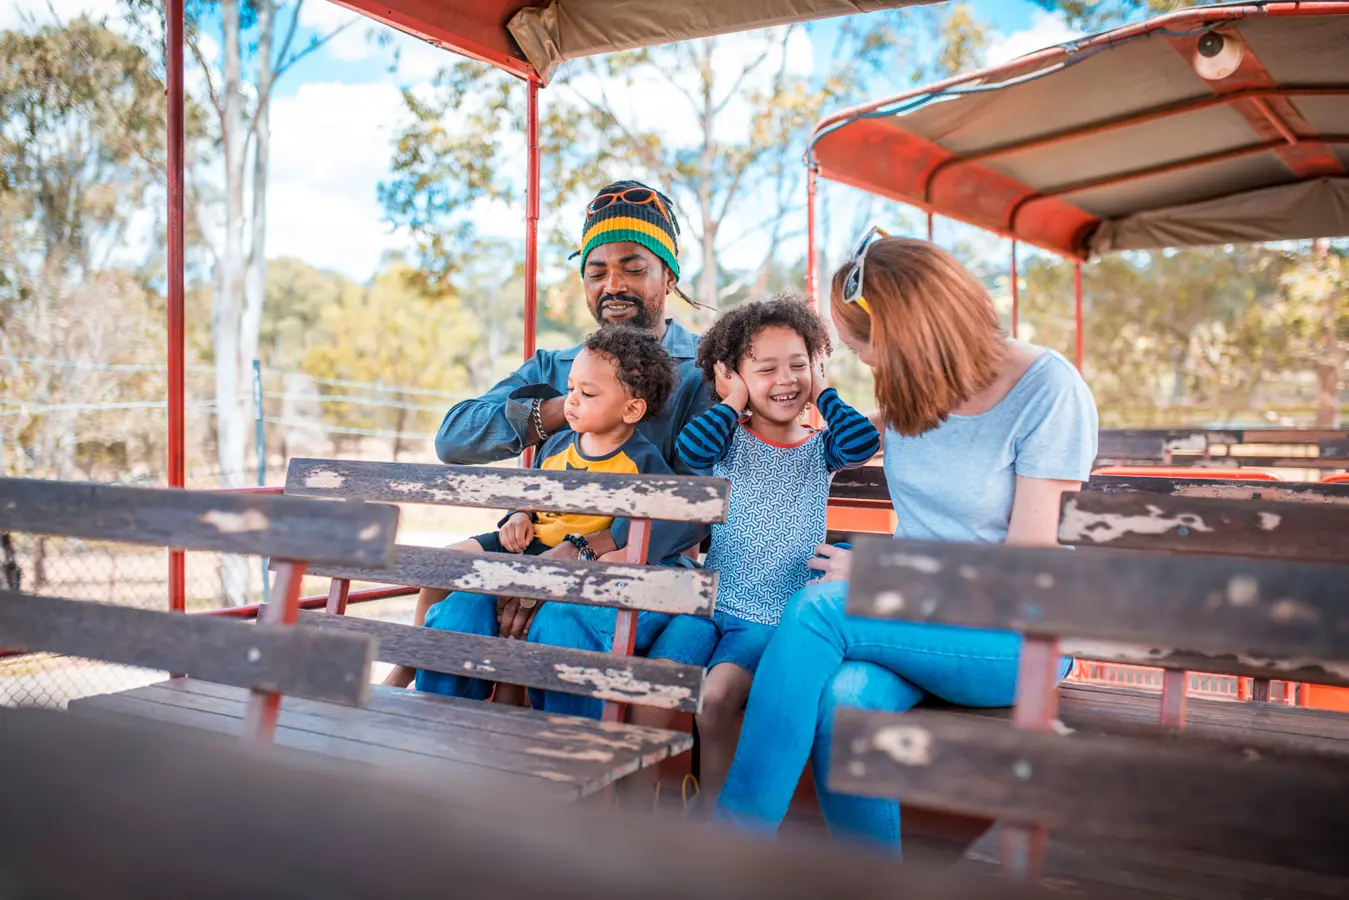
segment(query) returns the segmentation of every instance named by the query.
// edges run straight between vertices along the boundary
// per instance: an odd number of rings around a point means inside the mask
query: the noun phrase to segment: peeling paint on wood
[[[1183,529],[1205,532],[1212,531],[1199,516],[1188,513],[1168,515],[1158,506],[1149,503],[1143,507],[1143,512],[1138,514],[1101,512],[1097,513],[1082,509],[1077,499],[1066,499],[1063,505],[1059,526],[1060,541],[1066,543],[1109,543],[1127,535],[1160,535]]]
[[[841,708],[837,713],[829,786],[843,793],[900,799],[914,806],[947,809],[1040,825],[1069,833],[1085,830],[1102,838],[1145,841],[1171,849],[1217,854],[1240,860],[1349,876],[1349,861],[1344,854],[1344,835],[1349,832],[1349,768],[1340,756],[1267,752],[1256,742],[1222,746],[1192,735],[1149,732],[1069,735],[1013,729],[995,718],[918,709],[901,716]],[[920,728],[929,734],[931,762],[913,767],[878,748],[872,736],[894,727]],[[854,777],[853,761],[865,765],[865,777]]]
[[[1071,638],[1061,640],[1061,653],[1076,659],[1241,676],[1297,681],[1349,687],[1349,664],[1289,656],[1284,660],[1241,654],[1213,653],[1176,647]]]
[[[554,669],[560,682],[586,687],[589,695],[606,700],[637,703],[665,708],[678,708],[694,696],[689,688],[676,685],[652,683],[636,677],[630,668],[622,667],[601,668],[561,664],[555,664]]]
[[[871,745],[886,754],[897,763],[908,766],[921,766],[931,764],[931,735],[921,727],[903,725],[886,727],[878,730],[871,736]]]
[[[883,564],[892,568],[905,568],[928,574],[935,574],[941,571],[942,563],[937,559],[930,556],[896,553],[886,557]]]
[[[269,521],[265,515],[255,510],[247,510],[241,513],[212,510],[202,516],[203,523],[211,526],[223,533],[233,534],[263,531],[269,527]],[[358,537],[369,540],[369,536],[363,531]]]
[[[1336,563],[1349,562],[1349,505],[1261,500],[1240,500],[1147,494],[1083,492],[1063,495],[1058,539],[1065,544],[1116,547],[1122,549],[1175,551]]]
[[[965,627],[1018,630],[1028,635],[1176,648],[1217,658],[1243,656],[1275,659],[1282,657],[1349,663],[1349,604],[1344,603],[1349,571],[1346,567],[1226,558],[1214,555],[1142,555],[1087,547],[1072,553],[1054,548],[902,541],[878,537],[858,540],[846,608],[849,614],[876,618],[934,622]],[[890,557],[928,555],[943,562],[936,574],[888,565]],[[973,581],[960,572],[963,565],[979,571]],[[1302,680],[1320,684],[1323,676],[1311,671]],[[898,607],[892,598],[898,594],[906,601]],[[940,598],[929,607],[922,598]],[[1215,671],[1195,664],[1196,671]]]
[[[350,567],[310,566],[311,573],[330,577],[387,584],[398,584],[549,601],[563,601],[592,605],[680,614],[711,615],[715,604],[718,575],[714,570],[558,560],[511,554],[489,554],[399,545],[393,566],[379,570]]]
[[[1284,502],[1338,504],[1349,505],[1349,484],[1305,482],[1256,482],[1241,480],[1231,480],[1095,475],[1084,486],[1084,492],[1103,493],[1127,493],[1235,500],[1255,499]]]
[[[535,747],[526,747],[524,752],[534,755],[561,759],[597,762],[611,762],[614,758],[614,753],[598,749],[584,750],[569,750]]]
[[[725,522],[729,486],[724,478],[600,474],[585,472],[561,472],[481,466],[450,466],[337,460],[293,459],[288,469],[286,493],[382,501],[430,503],[499,509],[527,509],[707,523]],[[315,474],[324,474],[319,483],[314,483]]]
[[[195,550],[269,556],[275,559],[381,567],[391,560],[399,510],[390,505],[358,503],[335,504],[271,494],[243,494],[0,478],[0,531],[13,531]]]
[[[305,479],[306,487],[317,490],[328,490],[339,489],[345,484],[345,479],[337,473],[326,469],[317,469],[308,474]]]
[[[378,639],[378,658],[382,661],[440,672],[490,675],[491,680],[529,687],[696,713],[700,702],[704,673],[701,667],[635,657],[623,658],[603,653],[379,621],[301,610],[298,625],[368,635]]]

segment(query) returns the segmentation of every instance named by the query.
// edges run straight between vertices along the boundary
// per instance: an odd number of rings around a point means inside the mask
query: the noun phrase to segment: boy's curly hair
[[[832,350],[828,329],[818,314],[810,308],[804,295],[783,292],[770,300],[745,303],[722,316],[702,335],[695,362],[716,398],[716,363],[721,362],[734,371],[751,349],[754,337],[765,327],[784,326],[800,334],[813,361],[818,355],[829,356]]]
[[[648,331],[628,325],[605,324],[585,338],[584,347],[589,351],[602,354],[615,361],[618,379],[634,397],[646,400],[645,420],[659,415],[673,393],[676,382],[675,368],[671,358],[660,342]]]

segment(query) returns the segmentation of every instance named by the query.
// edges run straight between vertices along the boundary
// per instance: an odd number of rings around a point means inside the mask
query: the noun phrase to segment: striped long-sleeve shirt
[[[721,403],[689,422],[680,433],[675,448],[685,463],[731,480],[728,521],[712,526],[712,543],[706,566],[720,571],[717,610],[751,621],[776,626],[788,598],[805,584],[810,572],[806,564],[825,535],[825,517],[832,472],[865,463],[879,448],[879,435],[868,420],[841,400],[833,389],[826,389],[816,402],[829,427],[815,432],[796,444],[784,445],[768,441],[738,421],[735,411]]]

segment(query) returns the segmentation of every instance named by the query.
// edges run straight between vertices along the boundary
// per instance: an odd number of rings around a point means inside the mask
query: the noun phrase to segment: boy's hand
[[[503,548],[512,553],[523,553],[533,540],[534,534],[533,524],[528,513],[517,512],[512,514],[498,532],[498,537]]]
[[[812,381],[810,399],[812,403],[816,403],[819,397],[830,385],[824,367],[824,356],[819,354],[813,362],[811,371],[812,375]]]
[[[745,382],[737,372],[731,369],[721,362],[717,362],[715,366],[716,378],[715,388],[717,393],[723,401],[738,412],[742,412],[748,405],[749,391]]]
[[[830,544],[821,544],[816,547],[816,556],[811,558],[807,562],[808,568],[825,573],[817,581],[822,582],[850,580],[852,551]]]

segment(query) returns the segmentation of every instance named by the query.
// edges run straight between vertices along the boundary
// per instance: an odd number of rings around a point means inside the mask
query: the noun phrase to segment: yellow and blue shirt
[[[602,457],[587,457],[580,445],[580,436],[569,429],[552,435],[536,456],[535,468],[557,471],[584,471],[600,474],[674,474],[657,447],[638,430],[633,435],[618,449]],[[551,547],[561,544],[568,534],[586,535],[612,528],[615,517],[568,513],[540,512],[535,515],[534,538]]]

